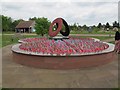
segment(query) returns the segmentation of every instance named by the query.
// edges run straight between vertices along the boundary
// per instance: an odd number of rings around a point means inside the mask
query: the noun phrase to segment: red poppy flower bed
[[[69,55],[78,54],[93,53],[100,52],[108,48],[109,46],[109,45],[100,41],[95,41],[94,39],[88,38],[72,38],[60,40],[50,40],[46,38],[30,38],[22,40],[24,43],[20,43],[22,44],[18,47],[22,50],[27,52],[31,52],[44,54],[55,55]]]
[[[22,43],[17,44],[12,46],[13,56],[13,60],[18,63],[24,65],[40,68],[55,69],[76,69],[86,67],[90,67],[97,66],[105,64],[114,60],[116,60],[117,55],[113,52],[114,50],[114,44],[112,44],[104,42],[90,38],[74,38],[70,37],[69,39],[56,40],[52,39],[52,40],[45,38],[29,38],[21,40],[19,41]]]

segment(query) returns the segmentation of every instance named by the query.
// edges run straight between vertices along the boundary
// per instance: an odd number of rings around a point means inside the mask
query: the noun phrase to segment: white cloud
[[[80,24],[81,25],[85,24],[89,25],[98,24],[99,22],[104,23],[108,22],[112,23],[113,21],[118,20],[118,10],[117,2],[70,2],[70,0],[66,0],[66,2],[9,2],[6,0],[7,1],[2,3],[2,9],[3,13],[1,14],[9,16],[15,19],[20,19],[20,18],[28,20],[31,17],[46,17],[50,20],[52,21],[57,17],[62,17],[70,24],[72,24],[76,22]],[[111,1],[113,0],[109,0]]]
[[[66,3],[71,2],[118,2],[120,0],[59,0],[59,2],[68,2]],[[34,2],[58,2],[58,0],[34,0]],[[16,2],[16,0],[2,0],[2,2]],[[33,2],[33,0],[19,0],[19,2]]]

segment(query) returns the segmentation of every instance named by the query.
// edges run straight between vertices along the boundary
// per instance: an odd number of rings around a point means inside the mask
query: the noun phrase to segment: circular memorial
[[[113,51],[114,51],[114,45],[109,43],[103,42],[93,39],[85,38],[87,39],[81,39],[71,38],[63,40],[50,40],[46,38],[27,38],[29,39],[25,39],[21,40],[22,43],[17,44],[12,47],[13,55],[13,59],[18,63],[29,66],[42,68],[57,69],[74,69],[84,67],[89,67],[102,65],[111,61],[115,59],[116,57]]]
[[[56,38],[57,39],[39,38],[28,38],[20,40],[18,41],[21,43],[12,46],[13,58],[14,61],[20,64],[33,67],[49,69],[76,69],[86,67],[92,67],[96,66],[103,65],[112,61],[116,59],[116,55],[114,52],[114,44],[106,43],[94,38],[80,38],[70,37],[67,39],[63,39],[65,38],[60,39]],[[66,30],[64,34],[64,36],[68,36],[69,34],[69,28],[66,23],[67,23],[64,19],[60,18],[58,18],[54,20],[49,29],[49,34],[51,37],[56,36],[58,32],[61,32],[62,23],[63,24],[66,26]],[[54,23],[58,23],[58,26],[57,31],[50,31]]]

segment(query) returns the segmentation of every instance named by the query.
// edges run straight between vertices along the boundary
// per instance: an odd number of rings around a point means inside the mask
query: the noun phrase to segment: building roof
[[[29,21],[20,21],[19,24],[14,28],[29,28],[29,27],[34,25],[35,23],[36,22],[31,20]]]

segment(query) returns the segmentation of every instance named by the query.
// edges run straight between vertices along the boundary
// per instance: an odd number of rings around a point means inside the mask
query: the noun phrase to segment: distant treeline
[[[2,19],[2,25],[1,23],[2,27],[2,30],[3,32],[8,31],[15,31],[15,28],[17,24],[21,21],[25,21],[22,19],[15,20],[10,17],[2,15],[0,15],[0,19]],[[43,32],[40,32],[39,30],[41,27],[42,30],[45,29],[43,33],[48,33],[47,32],[46,30],[48,30],[50,23],[51,23],[50,20],[47,20],[49,19],[44,17],[40,18],[35,17],[33,18],[29,18],[29,20],[34,20],[36,23],[36,27],[35,25],[36,31],[38,28],[38,31],[35,32],[39,34]],[[107,30],[107,28],[109,28],[113,29],[115,27],[120,28],[120,26],[118,22],[117,21],[113,21],[112,26],[108,23],[110,22],[106,22],[106,24],[98,23],[98,25],[94,26],[96,25],[91,26],[92,28],[96,28],[101,29],[101,28],[105,30]],[[86,25],[79,25],[79,23],[74,23],[73,25],[69,25],[70,29],[71,30],[76,31],[83,30],[87,30],[89,27]]]

